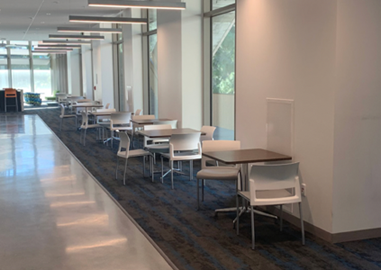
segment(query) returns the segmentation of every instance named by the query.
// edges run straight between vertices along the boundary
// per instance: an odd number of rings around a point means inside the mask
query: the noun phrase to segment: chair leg
[[[190,182],[193,178],[193,160],[190,160],[190,180],[189,178]]]
[[[161,180],[163,184],[163,174],[164,176],[163,169],[163,157],[161,154]]]
[[[116,167],[115,178],[117,181],[118,167],[119,161],[119,157],[117,155]]]
[[[143,156],[143,178],[145,175],[145,160],[146,156]]]
[[[172,189],[174,189],[173,176],[173,160],[170,160],[170,164],[171,174],[171,181]]]
[[[204,202],[204,193],[205,179],[202,179],[202,184],[201,182],[202,186],[202,202]]]
[[[123,184],[125,185],[125,174],[126,176],[127,163],[128,159],[126,157],[124,172]]]
[[[82,132],[83,132],[81,128],[79,136],[79,141],[81,145],[82,143]]]
[[[61,118],[60,125],[60,131],[61,133],[62,129],[63,118]]]
[[[236,216],[237,214],[236,219],[236,224],[235,222],[236,230],[236,234],[239,235],[239,209],[240,205],[239,207],[239,196],[237,192],[236,194]]]
[[[196,189],[197,187],[197,210],[199,210],[199,178],[197,178]]]
[[[77,117],[73,117],[73,118],[75,122],[74,125],[76,131],[77,128],[77,121],[78,123]]]
[[[254,251],[255,247],[255,238],[254,223],[254,210],[252,204],[251,206],[251,224],[252,240],[252,248]]]
[[[87,129],[84,130],[83,144],[85,147],[86,139]]]
[[[300,217],[301,225],[302,241],[302,245],[305,245],[305,239],[304,224],[302,212],[302,206],[300,201],[299,206]]]
[[[279,216],[280,220],[280,231],[283,231],[283,217],[282,219],[283,213],[283,205],[280,205],[280,218]]]

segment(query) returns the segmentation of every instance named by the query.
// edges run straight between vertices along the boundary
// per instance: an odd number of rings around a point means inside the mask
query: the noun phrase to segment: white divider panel
[[[294,100],[277,99],[271,98],[267,98],[267,150],[274,151],[286,155],[293,156],[293,125],[294,121],[293,104]],[[283,206],[283,210],[289,212],[293,212],[293,204],[288,204]]]
[[[271,98],[267,98],[267,150],[274,151],[286,155],[293,156],[293,131],[294,115],[293,111],[294,101],[292,100],[279,99]]]

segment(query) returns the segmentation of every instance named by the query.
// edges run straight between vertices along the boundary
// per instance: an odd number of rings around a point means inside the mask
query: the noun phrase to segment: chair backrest
[[[91,102],[93,101],[90,99],[80,99],[75,101],[78,103],[90,103],[93,104]]]
[[[134,115],[141,115],[142,111],[141,109],[137,109]]]
[[[4,91],[5,98],[17,98],[17,93],[16,89],[12,88],[5,88]]]
[[[251,205],[269,205],[300,202],[301,198],[300,183],[298,175],[299,162],[292,162],[294,163],[272,164],[252,164],[250,171],[250,201]],[[274,192],[275,196],[271,197],[271,193],[267,193],[266,198],[257,197],[257,191],[274,191],[285,190],[287,189],[292,189],[294,193],[287,193],[287,196],[283,195],[279,197],[279,192]]]
[[[212,126],[202,126],[201,131],[202,133],[206,133],[206,135],[201,135],[200,140],[202,142],[206,140],[214,140],[213,136],[216,129],[216,127]]]
[[[206,140],[202,142],[202,150],[205,154],[207,152],[226,151],[233,150],[237,150],[241,149],[241,145],[240,141],[220,140]],[[212,161],[214,162],[215,160],[205,156],[203,156],[202,159],[202,167],[203,169],[208,167],[207,165],[207,161]],[[235,166],[238,167],[239,165]]]
[[[110,126],[112,127],[115,125],[126,125],[130,123],[131,119],[131,112],[115,112],[117,113],[112,113],[110,116]]]
[[[87,129],[88,125],[88,116],[86,112],[84,111],[82,111],[81,114],[82,115],[81,126],[82,129]]]
[[[188,151],[197,150],[198,148],[198,153],[201,154],[201,145],[199,141],[201,132],[194,132],[196,133],[182,134],[172,134],[172,135],[169,141],[170,147],[170,155],[172,156],[174,155],[174,151]]]
[[[134,120],[151,120],[156,118],[155,115],[135,115],[131,118]]]
[[[123,132],[119,132],[119,136],[120,140],[118,151],[118,155],[122,154],[123,151],[125,155],[125,158],[128,158],[129,154],[130,142],[130,140],[127,134]]]
[[[116,112],[116,109],[112,108],[113,109],[96,109],[96,112]]]
[[[105,107],[105,109],[109,109],[110,103],[107,103]]]
[[[158,125],[154,124],[156,125],[146,125],[142,128],[145,130],[155,130],[168,129],[172,129],[172,126],[167,124],[156,124]],[[152,139],[145,136],[144,137],[144,146],[146,146],[149,144],[146,142],[151,141],[152,141]],[[166,140],[168,140],[167,138]]]
[[[167,121],[159,121],[155,124],[160,125],[171,125],[172,130],[173,129],[176,129],[177,128],[177,124],[178,120],[169,120]]]
[[[60,104],[61,110],[61,116],[60,114],[61,118],[64,117],[65,113],[65,108],[63,104]]]

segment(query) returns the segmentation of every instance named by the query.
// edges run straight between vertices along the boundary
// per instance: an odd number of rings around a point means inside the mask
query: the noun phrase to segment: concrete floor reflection
[[[37,115],[4,115],[0,115],[0,217],[0,255],[1,269],[162,269],[172,269],[156,249],[83,168]]]

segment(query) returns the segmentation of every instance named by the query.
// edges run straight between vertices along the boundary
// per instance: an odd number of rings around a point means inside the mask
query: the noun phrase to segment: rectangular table
[[[162,118],[160,119],[152,119],[146,120],[148,119],[144,120],[136,119],[131,120],[132,123],[139,125],[150,125],[155,124],[162,121],[171,121],[174,119],[168,119]]]
[[[263,149],[255,148],[257,149],[244,149],[225,151],[205,152],[201,153],[205,156],[227,164],[241,164],[241,172],[243,179],[242,184],[243,182],[242,190],[249,190],[249,180],[248,163],[266,162],[277,161],[291,160],[293,157],[270,151]],[[236,211],[236,208],[230,208],[226,209],[219,209],[215,210],[215,213],[221,212],[225,212]],[[276,217],[259,211],[255,211],[256,213],[272,217]]]
[[[151,130],[143,130],[139,132],[141,135],[146,136],[150,138],[166,138],[171,137],[172,134],[186,134],[200,132],[200,131],[188,128],[181,128],[179,129],[171,129]],[[207,133],[202,132],[201,135],[205,135]]]

